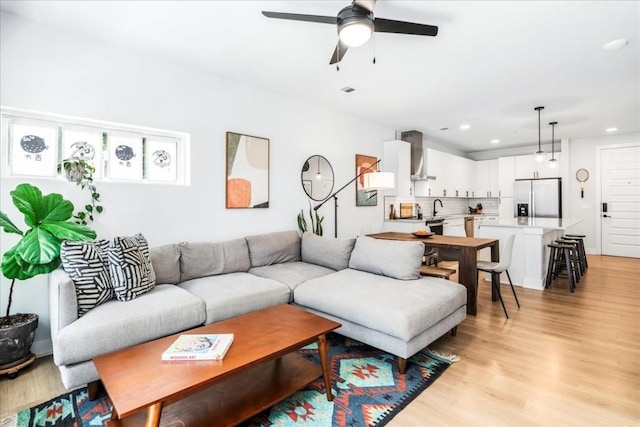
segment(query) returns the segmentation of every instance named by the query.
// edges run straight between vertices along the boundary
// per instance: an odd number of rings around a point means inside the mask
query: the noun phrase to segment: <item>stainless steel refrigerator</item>
[[[562,218],[561,178],[547,178],[545,179],[516,179],[514,186],[514,208],[516,217]]]

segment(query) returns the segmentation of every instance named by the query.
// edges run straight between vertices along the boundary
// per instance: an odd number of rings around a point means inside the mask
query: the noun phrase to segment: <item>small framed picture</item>
[[[230,132],[227,132],[226,137],[226,208],[269,208],[269,139]]]
[[[177,169],[178,165],[177,158],[177,141],[173,140],[147,139],[145,149],[145,174],[147,179],[152,181],[175,182],[177,178]]]
[[[108,139],[109,141],[109,178],[115,179],[132,180],[141,180],[143,172],[142,137],[137,135],[115,134],[110,134]]]
[[[56,176],[57,172],[58,134],[58,127],[47,122],[27,121],[19,121],[12,123],[11,134],[11,143],[10,148],[11,152],[10,161],[11,174],[20,175],[41,176],[52,177]]]
[[[102,177],[103,136],[101,131],[97,130],[93,131],[89,130],[71,128],[63,127],[62,132],[62,153],[64,159],[73,158],[79,158],[95,168],[94,177]]]

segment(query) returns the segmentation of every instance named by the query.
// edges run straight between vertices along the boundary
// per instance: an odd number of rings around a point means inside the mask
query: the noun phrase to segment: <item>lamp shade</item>
[[[354,20],[347,20],[339,26],[338,32],[340,40],[349,47],[357,47],[363,45],[370,37],[374,29],[373,21],[367,20]]]
[[[390,172],[372,172],[364,175],[364,189],[369,190],[386,189],[390,189],[395,187],[395,178],[394,173]]]

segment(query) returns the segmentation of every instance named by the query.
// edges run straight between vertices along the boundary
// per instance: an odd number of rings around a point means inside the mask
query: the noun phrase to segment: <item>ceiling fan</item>
[[[428,36],[436,36],[438,32],[437,26],[378,18],[374,17],[373,10],[376,0],[354,0],[352,4],[342,9],[336,17],[263,11],[263,15],[270,18],[293,20],[337,25],[337,29],[339,37],[338,43],[329,64],[334,64],[341,61],[349,47],[355,47],[360,46],[366,42],[373,32],[405,34]]]

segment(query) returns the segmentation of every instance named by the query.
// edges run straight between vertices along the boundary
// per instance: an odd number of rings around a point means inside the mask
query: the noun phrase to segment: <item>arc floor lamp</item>
[[[337,195],[348,186],[359,178],[364,175],[364,189],[370,191],[377,190],[390,189],[395,187],[395,177],[393,172],[381,172],[374,169],[381,161],[383,159],[380,159],[364,170],[356,176],[350,181],[332,194],[314,208],[315,212],[316,211],[332,198],[334,201],[334,237],[337,238],[338,222],[338,200]]]

